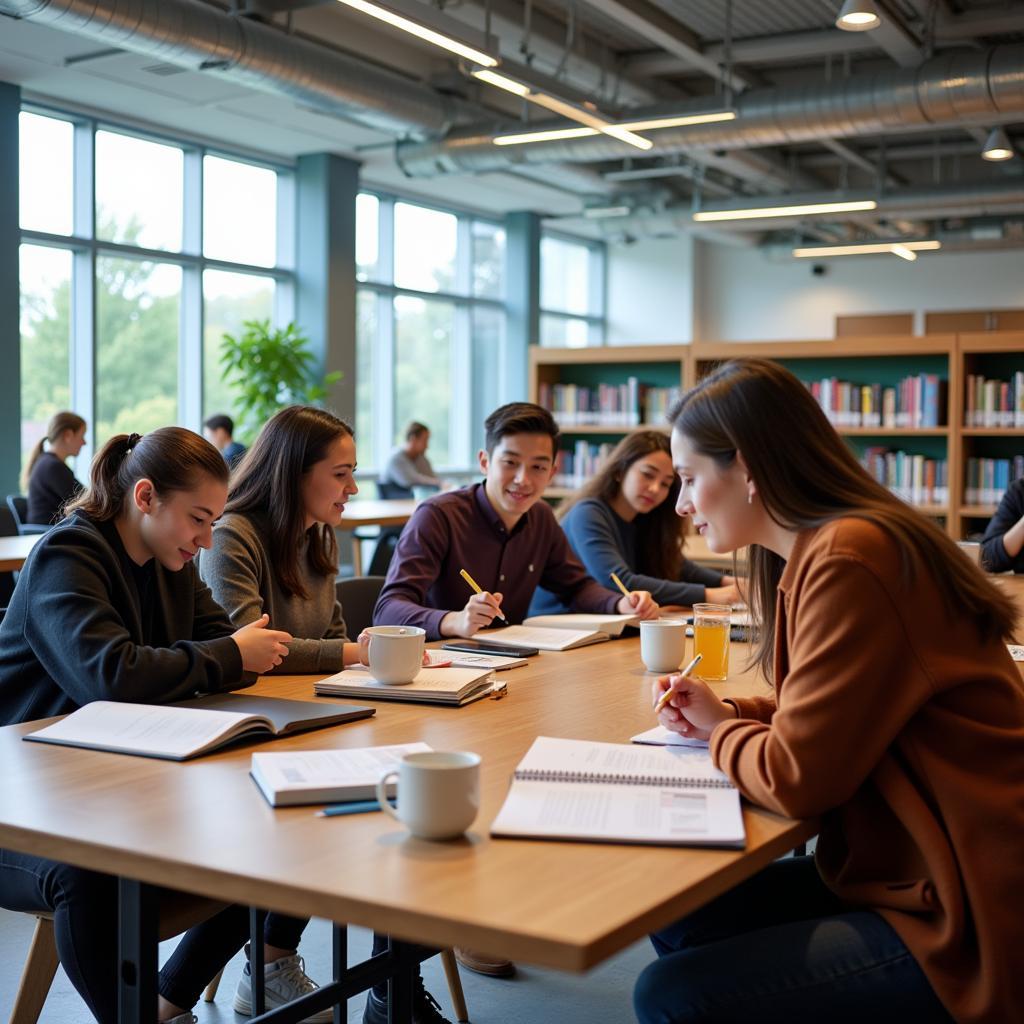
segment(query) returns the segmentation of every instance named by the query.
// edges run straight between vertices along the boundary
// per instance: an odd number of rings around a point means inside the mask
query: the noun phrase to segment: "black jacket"
[[[1016,573],[1024,573],[1024,548],[1014,559],[1008,555],[1003,544],[1003,536],[1024,514],[1024,477],[1013,482],[1006,491],[994,515],[987,528],[982,541],[982,556],[985,567],[992,572],[1005,572],[1011,570]]]
[[[243,678],[241,655],[231,635],[235,630],[191,563],[174,573],[153,562],[149,585],[150,601],[143,603],[136,580],[139,571],[127,555],[113,522],[98,523],[78,511],[43,536],[26,560],[0,630],[0,725],[64,714],[96,699],[159,704],[188,698],[198,693],[231,690],[250,683],[255,677]]]
[[[27,523],[50,525],[58,520],[63,505],[81,490],[81,485],[65,462],[53,453],[44,451],[40,456],[32,470],[28,485],[27,506]]]

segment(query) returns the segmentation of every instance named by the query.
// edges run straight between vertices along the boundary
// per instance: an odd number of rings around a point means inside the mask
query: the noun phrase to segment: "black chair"
[[[46,532],[50,529],[50,525],[27,523],[27,500],[26,496],[18,494],[7,494],[6,503],[15,522],[16,530],[19,535],[41,534]]]
[[[384,576],[362,576],[337,581],[336,586],[337,597],[342,606],[342,610],[349,638],[354,641],[361,631],[372,624],[373,610],[385,580]]]
[[[378,482],[378,491],[381,499],[388,500],[411,500],[415,497],[412,489],[392,482]]]
[[[15,573],[9,571],[0,573],[0,605],[6,607],[9,603],[14,591],[16,578]],[[12,513],[8,507],[0,505],[0,536],[18,536],[17,524]]]

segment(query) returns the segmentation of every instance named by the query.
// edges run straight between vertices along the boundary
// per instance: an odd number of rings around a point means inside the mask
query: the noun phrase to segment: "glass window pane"
[[[484,446],[484,431],[483,424],[486,417],[500,405],[503,393],[503,383],[500,370],[505,321],[505,311],[485,306],[477,306],[472,313],[471,362],[472,383],[471,438],[471,450],[469,454],[469,464],[474,464],[476,452]]]
[[[430,292],[454,291],[456,269],[457,219],[455,215],[406,203],[395,203],[395,284],[400,287]]]
[[[20,222],[22,228],[60,234],[73,234],[73,140],[74,126],[71,122],[25,112],[19,114],[19,168]]]
[[[504,296],[505,232],[503,226],[474,220],[472,226],[473,256],[473,291],[476,296],[501,300]]]
[[[236,337],[245,330],[244,321],[272,319],[274,302],[275,282],[273,278],[211,270],[206,270],[203,277],[204,314],[203,381],[203,418],[222,413],[235,417],[236,413],[233,390],[221,377],[220,357],[224,334],[230,334]]]
[[[107,131],[97,131],[95,138],[96,176],[96,221],[98,238],[153,249],[180,250],[182,242],[183,196],[183,151],[179,148]]]
[[[378,298],[375,292],[360,289],[357,293],[356,356],[356,413],[355,424],[357,447],[357,463],[364,468],[377,467],[374,425],[374,396],[375,360],[378,349]]]
[[[47,422],[55,412],[70,408],[70,340],[72,252],[30,245],[21,245],[20,253],[21,423],[21,449],[24,461],[46,431]]]
[[[144,432],[177,422],[177,386],[181,268],[171,265],[106,256],[97,257],[97,321],[96,424],[93,434],[97,449],[113,434],[125,432]]]
[[[591,298],[589,294],[590,272],[590,249],[584,245],[546,237],[541,240],[541,306],[548,310],[582,314],[591,313]]]
[[[540,344],[544,347],[559,347],[580,348],[600,344],[600,339],[592,336],[590,325],[588,321],[555,316],[540,315]]]
[[[203,163],[203,211],[204,253],[208,258],[269,267],[276,265],[277,243],[277,174],[274,170],[212,156],[205,156]]]
[[[454,334],[455,307],[453,303],[402,296],[394,299],[395,319],[395,430],[413,419],[425,423],[431,430],[430,457],[434,466],[447,465],[451,462],[449,419],[449,410],[452,398],[451,389],[452,342]]]
[[[382,279],[379,264],[379,199],[371,194],[359,193],[356,202],[356,249],[357,281],[377,281]]]

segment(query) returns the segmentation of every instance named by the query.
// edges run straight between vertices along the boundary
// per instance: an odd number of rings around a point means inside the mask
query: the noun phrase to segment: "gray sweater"
[[[261,515],[235,513],[224,516],[214,529],[212,549],[202,551],[198,560],[200,574],[216,600],[227,612],[236,628],[259,618],[265,612],[269,614],[269,627],[289,631],[295,638],[289,646],[289,654],[273,672],[282,674],[333,673],[343,668],[343,646],[348,637],[341,607],[336,597],[335,578],[313,573],[307,563],[305,537],[299,552],[300,576],[309,595],[306,599],[284,593],[273,569],[269,548],[269,523]]]

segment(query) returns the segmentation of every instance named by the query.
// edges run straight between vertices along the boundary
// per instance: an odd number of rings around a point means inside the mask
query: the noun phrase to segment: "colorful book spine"
[[[596,388],[568,383],[540,382],[538,389],[538,403],[550,411],[559,425],[568,429],[581,426],[599,426],[614,429],[630,429],[643,423],[664,424],[669,409],[681,392],[679,387],[662,388],[641,385],[637,377],[631,375],[623,384],[599,384]]]
[[[896,386],[884,386],[879,383],[855,383],[831,377],[803,382],[831,422],[839,429],[881,427],[887,429],[918,429],[944,426],[946,419],[947,382],[934,374],[921,374],[901,379]]]
[[[870,476],[903,500],[913,505],[947,505],[949,500],[948,475],[948,461],[944,459],[934,459],[918,454],[913,454],[880,446],[873,446],[865,449],[860,461]]]
[[[967,505],[997,505],[1012,482],[1024,477],[1024,454],[1005,459],[994,459],[969,457],[966,462],[964,500]]]
[[[995,429],[1004,428],[1024,428],[1024,371],[1016,371],[1008,380],[990,379],[981,374],[968,374],[965,384],[964,426],[969,427]]]
[[[608,443],[603,443],[599,445],[591,444],[584,440],[578,440],[572,449],[561,449],[556,458],[555,474],[552,483],[556,486],[575,489],[581,486],[598,472],[614,446]]]

